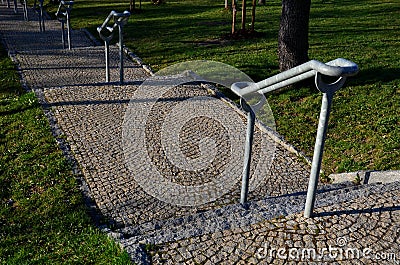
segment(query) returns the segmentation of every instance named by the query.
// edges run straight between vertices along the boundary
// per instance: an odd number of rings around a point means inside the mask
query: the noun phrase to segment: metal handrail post
[[[130,12],[126,11],[122,12],[124,13],[114,13],[114,21],[117,26],[118,26],[119,34],[119,54],[120,60],[119,64],[120,76],[120,84],[124,84],[124,73],[123,64],[124,66],[123,60],[124,56],[123,55],[123,26],[127,23],[130,16]]]
[[[70,34],[71,36],[70,27],[70,13],[68,9],[67,9],[66,13],[67,25],[67,37],[68,45],[68,49],[71,50],[71,38]]]
[[[105,40],[104,43],[105,41],[105,55],[106,71],[106,82],[109,82],[110,80],[110,68],[109,63],[110,65],[109,50],[109,41]]]
[[[17,4],[17,0],[14,0],[14,13],[17,14],[18,12]]]
[[[240,203],[244,206],[247,201],[249,185],[250,170],[251,160],[252,147],[254,132],[255,118],[255,114],[251,107],[247,104],[242,97],[240,101],[242,107],[247,113],[247,121],[246,140],[245,144],[244,163],[242,176],[242,180],[241,193]]]
[[[62,42],[63,48],[64,49],[66,48],[65,39],[65,28],[64,21],[61,21],[61,26],[62,36],[61,34],[62,40],[61,38]]]
[[[7,0],[7,8],[10,8],[10,0]]]
[[[332,103],[334,93],[330,92],[326,93],[323,93],[322,103],[321,108],[317,133],[315,144],[310,176],[308,187],[306,200],[304,213],[304,217],[309,218],[313,213],[316,195],[316,191],[318,184],[322,161],[324,145],[325,143],[329,119]]]
[[[21,0],[21,3],[23,7],[24,19],[25,21],[29,21],[28,11],[27,0]]]
[[[45,32],[45,26],[43,12],[43,0],[39,0],[39,26],[40,32]]]
[[[39,10],[38,14],[39,18],[38,17],[39,23],[39,28],[40,32],[43,32],[42,23],[42,12],[41,14],[42,6],[41,1],[39,0]]]
[[[123,60],[123,26],[120,22],[118,25],[119,33],[119,54],[120,60],[119,64],[120,76],[120,84],[123,84],[124,80]]]

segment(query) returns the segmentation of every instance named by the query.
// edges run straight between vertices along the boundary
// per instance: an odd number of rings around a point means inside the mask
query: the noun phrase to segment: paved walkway
[[[302,215],[310,165],[303,158],[277,136],[260,125],[256,129],[248,207],[244,208],[237,203],[239,199],[242,157],[246,125],[244,114],[209,86],[190,81],[185,74],[166,77],[152,77],[138,61],[125,57],[125,84],[118,85],[118,47],[111,47],[111,83],[104,83],[104,51],[85,30],[72,30],[72,50],[62,49],[60,24],[56,21],[46,21],[46,32],[40,33],[36,15],[30,10],[31,23],[23,21],[22,9],[17,15],[3,3],[0,7],[0,32],[2,41],[19,67],[25,85],[36,92],[44,106],[58,139],[73,158],[83,176],[83,185],[102,219],[107,220],[104,230],[117,239],[129,253],[134,261],[139,263],[196,264],[236,263],[243,264],[274,264],[322,262],[332,264],[400,264],[400,216],[398,182],[356,186],[349,182],[331,185],[320,185],[317,200],[317,218],[305,220]],[[174,85],[177,79],[183,80],[180,85]]]

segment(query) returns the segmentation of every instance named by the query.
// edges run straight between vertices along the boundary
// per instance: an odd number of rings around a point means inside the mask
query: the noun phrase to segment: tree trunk
[[[244,31],[246,30],[246,10],[247,6],[246,3],[247,5],[246,1],[248,0],[242,0],[242,17],[241,30]]]
[[[282,0],[282,11],[278,41],[279,66],[281,71],[284,71],[306,62],[309,60],[308,55],[308,49],[309,45],[308,40],[309,16],[310,12],[311,0]]]
[[[256,0],[252,0],[252,14],[251,29],[250,28],[251,32],[253,32],[255,31],[255,26],[256,10]]]
[[[235,33],[236,25],[236,17],[237,13],[236,6],[236,0],[232,0],[232,27],[231,31],[232,35]]]
[[[131,13],[132,12],[135,10],[135,0],[130,0],[130,9],[129,7]]]

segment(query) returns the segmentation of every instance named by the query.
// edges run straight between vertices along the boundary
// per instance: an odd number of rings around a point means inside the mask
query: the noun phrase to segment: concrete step
[[[47,50],[56,49],[64,49],[62,38],[61,23],[57,21],[51,20],[45,22],[46,28],[45,32],[40,32],[38,22],[32,21],[27,22],[23,21],[2,21],[2,36],[7,50],[11,53],[29,51]],[[94,46],[98,45],[89,36],[87,30],[71,30],[71,47],[74,48]]]
[[[378,171],[365,170],[363,171],[352,172],[344,173],[332,174],[328,177],[333,180],[333,183],[339,183],[348,181],[363,184],[384,183],[390,183],[400,181],[400,170]]]
[[[63,49],[61,23],[57,20],[52,20],[48,14],[44,13],[44,26],[45,30],[41,33],[40,28],[38,10],[34,10],[32,7],[28,7],[28,21],[24,21],[23,8],[18,0],[17,13],[14,12],[14,5],[12,0],[10,8],[7,8],[6,0],[4,3],[0,3],[0,16],[2,37],[7,49],[11,53],[18,51],[29,51],[55,49]],[[99,45],[86,30],[71,30],[71,48],[92,46]],[[67,41],[67,33],[65,29],[65,38]]]
[[[15,57],[21,69],[22,74],[28,86],[35,89],[42,88],[90,85],[104,85],[105,81],[105,57],[104,46],[78,48],[70,50],[61,49],[55,50],[41,50],[18,52]],[[124,72],[125,80],[144,80],[149,74],[140,66],[125,55],[124,56]],[[110,82],[119,82],[119,49],[115,46],[110,46]]]
[[[10,6],[8,9],[7,5],[7,1],[3,0],[0,4],[0,20],[13,21],[23,21],[24,19],[23,8],[19,1],[17,1],[17,13],[15,13],[14,6],[14,1],[10,0]],[[38,21],[38,17],[37,12],[36,12],[30,7],[28,7],[28,16],[29,20],[34,21]]]

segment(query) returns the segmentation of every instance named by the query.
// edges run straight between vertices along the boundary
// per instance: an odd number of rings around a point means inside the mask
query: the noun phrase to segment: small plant
[[[358,173],[357,171],[356,176],[353,182],[353,183],[357,185],[360,185],[362,180],[359,174],[359,171]]]
[[[321,171],[320,176],[321,183],[331,183],[332,181],[332,179],[327,175],[323,172],[322,173]]]
[[[147,252],[151,252],[156,251],[159,249],[157,245],[149,243],[143,245],[143,249]]]

